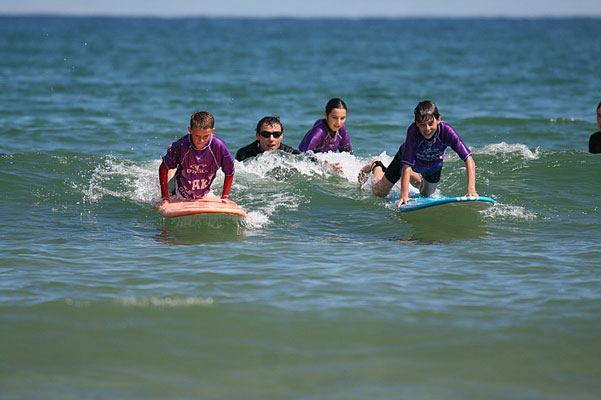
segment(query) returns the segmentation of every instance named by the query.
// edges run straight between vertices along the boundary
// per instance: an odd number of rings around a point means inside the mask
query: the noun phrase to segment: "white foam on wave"
[[[321,153],[313,154],[313,156],[322,163],[322,167],[327,174],[334,175],[344,178],[350,182],[357,183],[357,176],[360,169],[368,162],[372,159],[361,159],[347,152],[337,153],[329,152],[327,153]],[[338,170],[332,165],[339,166],[342,170]]]
[[[239,204],[247,211],[246,225],[250,230],[262,228],[269,224],[273,215],[277,213],[280,208],[291,210],[297,209],[306,199],[295,188],[291,188],[289,181],[293,181],[296,186],[299,177],[303,177],[307,180],[318,179],[326,179],[334,176],[343,178],[357,184],[357,174],[364,162],[349,153],[322,153],[307,155],[295,155],[279,152],[266,152],[256,157],[240,162],[236,162],[236,176],[235,183],[232,189],[234,199],[240,198]],[[336,170],[335,165],[341,167],[341,171]]]
[[[192,296],[176,296],[172,297],[153,297],[143,298],[129,297],[119,298],[115,300],[118,303],[130,307],[137,307],[148,308],[152,307],[161,308],[189,307],[192,306],[207,306],[215,303],[212,297],[205,297],[207,298]]]
[[[301,173],[308,176],[322,176],[324,172],[318,163],[306,161],[302,158],[298,160],[291,160],[281,156],[253,160],[246,164],[236,162],[236,176],[232,188],[232,199],[247,211],[247,217],[241,221],[245,228],[253,230],[260,229],[270,222],[270,217],[280,207],[291,209],[297,208],[302,201],[297,194],[290,191],[282,191],[275,188],[257,192],[254,187],[258,181],[271,181],[275,185],[279,185],[278,180],[283,177],[270,175],[275,167],[280,167],[280,173]],[[160,159],[141,162],[136,162],[124,159],[108,154],[91,172],[91,176],[88,183],[81,188],[84,202],[97,204],[108,196],[150,205],[156,204],[160,199],[160,186],[158,176],[158,169],[161,163]],[[216,195],[221,193],[224,176],[220,169],[216,175],[211,192]]]
[[[262,208],[263,212],[271,213],[277,208],[274,204],[291,208],[297,208],[301,200],[293,193],[280,191],[277,186],[286,181],[296,174],[310,178],[326,178],[331,175],[341,177],[352,183],[356,183],[359,169],[373,158],[359,158],[349,153],[317,153],[309,157],[302,155],[295,156],[278,152],[270,152],[242,163],[236,161],[236,175],[232,189],[233,199],[248,197],[249,194],[268,197],[258,200],[272,205]],[[158,177],[158,170],[161,159],[139,162],[119,158],[113,155],[107,155],[94,169],[87,185],[82,188],[84,202],[97,203],[107,196],[121,198],[142,203],[153,204],[160,200],[160,187]],[[258,179],[263,182],[272,183],[273,189],[258,194],[254,189]],[[224,174],[219,170],[213,184],[212,193],[220,193]],[[379,157],[387,164],[392,158],[383,153]],[[337,171],[331,166],[336,164],[342,167],[342,171]],[[257,217],[255,221],[261,224],[262,217]]]
[[[253,191],[251,186],[245,187],[241,184],[240,193],[246,193],[244,197],[237,203],[248,213],[243,222],[245,227],[250,230],[258,230],[263,228],[271,222],[271,217],[281,208],[292,210],[296,210],[303,200],[299,195],[288,191],[264,192]]]
[[[158,180],[158,169],[160,164],[160,160],[154,160],[141,163],[120,159],[112,155],[107,155],[102,163],[97,166],[92,172],[92,175],[88,184],[83,190],[84,198],[84,202],[96,203],[106,196],[111,196],[135,201],[145,203],[154,203],[160,199],[160,188]]]
[[[368,162],[370,162],[374,157],[361,158],[347,152],[337,153],[332,152],[324,153],[311,153],[308,155],[291,155],[278,152],[266,152],[252,159],[241,162],[236,162],[236,171],[251,174],[261,178],[274,179],[286,179],[292,174],[296,173],[308,177],[321,177],[336,176],[344,178],[350,182],[356,183],[359,170]],[[381,158],[386,165],[393,159],[384,152],[377,157]],[[278,175],[277,170],[284,171]]]
[[[501,143],[487,145],[481,149],[476,150],[474,154],[495,155],[517,155],[524,159],[529,160],[535,160],[540,158],[541,153],[539,147],[535,148],[534,151],[530,150],[526,145],[522,144],[509,144],[505,142],[499,142]]]
[[[94,203],[99,201],[104,195],[117,195],[116,191],[111,191],[103,185],[109,175],[112,168],[110,167],[111,159],[115,158],[112,156],[107,156],[104,163],[97,166],[93,171],[88,186],[83,191],[85,201]]]
[[[310,160],[303,156],[297,155],[298,156],[277,152],[265,152],[256,157],[241,162],[235,161],[236,173],[251,174],[253,178],[270,179],[277,181],[285,180],[295,173],[310,177],[323,175],[324,171],[321,165]]]
[[[248,214],[245,219],[244,224],[247,229],[254,230],[258,230],[266,226],[269,222],[269,217],[264,213],[260,211],[251,211],[246,213]]]
[[[202,306],[206,306],[213,305],[216,301],[211,297],[185,296],[149,297],[142,297],[142,298],[130,296],[128,297],[121,297],[111,300],[115,303],[129,307],[152,308],[172,308],[179,307]],[[68,298],[70,299],[65,299],[65,303],[70,306],[78,308],[87,308],[99,303],[97,301],[87,300],[76,300]]]
[[[335,177],[342,178],[352,185],[358,185],[357,177],[360,169],[375,158],[379,158],[387,166],[394,157],[384,152],[375,156],[359,157],[349,153],[317,153],[310,157],[277,152],[269,152],[244,162],[236,162],[236,176],[232,187],[231,198],[247,211],[247,217],[240,222],[248,230],[259,230],[270,224],[280,209],[294,210],[308,200],[296,187],[301,176],[309,180],[317,180],[319,184],[328,184],[319,180]],[[107,155],[93,171],[88,185],[83,188],[84,202],[98,203],[107,195],[149,205],[153,205],[160,200],[160,187],[158,179],[158,170],[161,159],[138,162]],[[517,154],[521,158],[531,160],[540,157],[539,149],[532,151],[522,144],[509,144],[503,143],[492,144],[475,151],[476,154]],[[498,218],[533,219],[537,217],[523,208],[498,204],[485,212],[489,218]],[[213,193],[220,194],[223,181],[223,173],[218,171],[212,189]],[[360,187],[366,197],[371,196],[372,177]],[[400,192],[395,184],[389,196],[390,200],[397,198]],[[341,173],[330,166],[336,164],[342,167]]]
[[[484,217],[496,220],[512,220],[531,221],[536,219],[537,215],[523,207],[511,205],[503,204],[497,202],[494,206],[487,209],[480,211]]]

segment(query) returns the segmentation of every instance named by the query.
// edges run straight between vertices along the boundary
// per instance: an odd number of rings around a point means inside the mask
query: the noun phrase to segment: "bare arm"
[[[466,165],[467,179],[467,191],[466,196],[478,196],[478,194],[475,187],[476,181],[475,163],[471,155],[465,161]]]
[[[402,168],[401,183],[401,196],[397,206],[406,203],[406,202],[415,199],[409,198],[409,185],[411,178],[411,174],[412,170],[409,165],[403,164]]]

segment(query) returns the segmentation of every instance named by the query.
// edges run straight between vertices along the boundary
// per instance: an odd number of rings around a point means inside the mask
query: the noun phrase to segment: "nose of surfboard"
[[[417,196],[414,201],[410,201],[400,206],[398,210],[402,212],[411,212],[433,207],[438,207],[446,205],[456,205],[456,206],[468,209],[479,210],[485,209],[495,204],[495,202],[492,198],[484,196],[469,196],[457,197],[435,196],[427,197]]]
[[[160,214],[167,218],[171,218],[194,215],[201,214],[225,214],[242,216],[246,216],[246,212],[233,201],[223,202],[219,199],[203,200],[172,202],[167,202],[158,207],[157,210]]]

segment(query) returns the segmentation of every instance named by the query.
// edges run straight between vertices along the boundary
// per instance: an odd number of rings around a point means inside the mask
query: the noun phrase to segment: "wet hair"
[[[596,111],[600,111],[599,110],[601,107],[601,102],[600,102],[596,109]]]
[[[415,122],[420,123],[424,121],[429,121],[433,119],[437,120],[440,116],[439,112],[436,106],[433,102],[428,100],[424,100],[419,103],[414,110]]]
[[[190,122],[190,128],[210,129],[214,129],[214,117],[210,112],[206,111],[197,111],[191,115]]]
[[[333,98],[328,101],[328,102],[325,109],[326,114],[329,115],[333,109],[339,108],[342,109],[347,110],[347,107],[343,100],[339,98]]]
[[[256,130],[256,134],[259,134],[261,130],[262,125],[265,124],[271,127],[275,127],[279,125],[280,128],[281,126],[281,131],[283,134],[284,129],[282,124],[279,118],[279,116],[265,116],[257,123]]]

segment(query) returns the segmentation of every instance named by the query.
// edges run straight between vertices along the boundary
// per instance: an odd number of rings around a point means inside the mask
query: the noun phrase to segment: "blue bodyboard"
[[[478,196],[448,197],[440,195],[436,195],[428,197],[424,197],[419,195],[413,195],[412,198],[415,198],[415,201],[410,201],[400,206],[398,210],[402,212],[409,212],[421,210],[432,207],[436,207],[446,205],[459,206],[478,211],[489,207],[493,205],[494,201],[492,198],[484,196]]]

